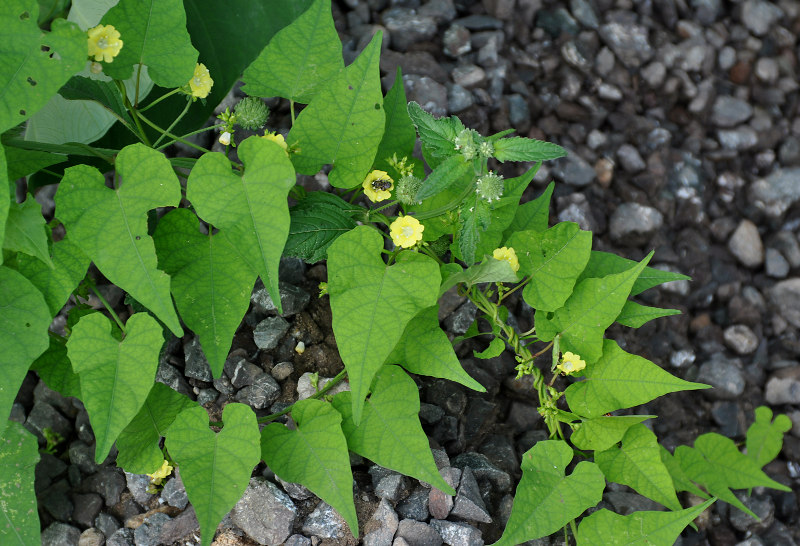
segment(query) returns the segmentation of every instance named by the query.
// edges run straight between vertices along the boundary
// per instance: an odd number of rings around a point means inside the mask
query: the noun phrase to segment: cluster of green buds
[[[460,152],[466,160],[471,160],[475,158],[478,153],[478,146],[477,142],[480,138],[480,136],[474,129],[463,129],[456,137],[454,141],[455,150]]]
[[[488,202],[499,200],[503,193],[504,189],[504,184],[503,177],[492,171],[478,178],[476,185],[476,191],[479,197],[486,200]]]
[[[220,131],[219,142],[224,145],[230,145],[232,141],[232,136],[237,125],[247,130],[256,130],[262,128],[266,123],[269,113],[269,109],[258,97],[246,97],[236,105],[233,113],[231,113],[229,108],[217,116],[224,124]]]

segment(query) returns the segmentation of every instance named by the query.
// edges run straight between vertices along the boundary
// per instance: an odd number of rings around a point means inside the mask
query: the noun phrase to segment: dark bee
[[[391,190],[392,186],[392,181],[385,179],[377,179],[371,182],[373,190],[378,191],[387,191]]]

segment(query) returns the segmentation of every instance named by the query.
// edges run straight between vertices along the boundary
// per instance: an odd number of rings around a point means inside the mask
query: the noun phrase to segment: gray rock
[[[72,513],[72,520],[83,527],[92,527],[95,521],[98,516],[103,505],[103,500],[99,495],[92,493],[87,494],[74,494],[73,499],[74,509]]]
[[[157,546],[165,543],[161,541],[162,527],[171,520],[170,516],[161,512],[157,512],[144,520],[142,524],[137,527],[134,531],[134,539],[136,546]]]
[[[636,203],[624,203],[615,210],[610,219],[609,226],[609,232],[612,240],[620,244],[635,246],[647,243],[660,228],[663,224],[663,215],[656,209]]]
[[[227,376],[224,374],[217,378],[213,382],[214,388],[222,395],[229,395],[233,394],[236,390]]]
[[[775,59],[763,57],[758,59],[755,66],[755,74],[757,78],[766,83],[773,84],[777,81],[780,74],[779,64]]]
[[[599,26],[599,21],[597,15],[591,5],[587,0],[570,0],[569,4],[572,15],[584,26],[591,29],[597,29]]]
[[[455,23],[462,25],[471,30],[496,30],[503,27],[503,22],[498,19],[497,18],[483,15],[471,15],[454,20]]]
[[[614,511],[622,515],[628,515],[634,512],[641,511],[651,511],[658,510],[660,506],[655,502],[641,495],[634,493],[619,491],[607,491],[602,497],[614,507]]]
[[[486,73],[483,68],[473,64],[464,64],[455,67],[451,73],[452,78],[455,83],[465,88],[469,88],[474,87],[483,83],[486,81]]]
[[[768,276],[775,278],[785,278],[789,273],[791,266],[785,257],[777,249],[771,248],[767,248],[765,254],[765,269]]]
[[[664,82],[667,71],[663,63],[654,60],[653,62],[644,67],[641,72],[642,76],[651,88],[659,88]]]
[[[780,251],[791,267],[800,267],[800,244],[793,232],[786,230],[782,230],[776,234],[773,243],[776,249]]]
[[[758,337],[748,326],[741,324],[737,324],[726,328],[723,335],[726,345],[738,354],[743,355],[752,353],[757,349],[759,341]]]
[[[297,513],[297,509],[291,499],[274,484],[263,478],[251,478],[248,488],[231,512],[231,520],[250,537],[261,544],[281,544],[290,536]]]
[[[230,380],[231,385],[237,389],[253,384],[258,376],[264,373],[263,369],[257,365],[250,362],[238,355],[230,355],[226,360],[224,367],[225,374]]]
[[[80,538],[81,533],[79,529],[61,522],[54,522],[41,533],[41,542],[42,546],[77,546]]]
[[[298,381],[297,388],[298,396],[299,400],[304,400],[314,394],[319,390],[325,387],[326,384],[332,380],[332,378],[319,377],[316,389],[312,384],[312,374],[309,372],[304,373]],[[349,383],[342,381],[326,393],[331,396],[349,390]]]
[[[765,178],[755,181],[750,187],[749,195],[752,202],[758,207],[763,209],[769,217],[778,218],[791,206],[800,199],[800,186],[797,182],[800,178],[800,167],[791,167],[793,168],[778,169]]]
[[[281,317],[269,317],[258,323],[253,333],[254,342],[260,349],[267,350],[274,349],[289,329],[290,325],[286,320]]]
[[[553,170],[553,175],[568,185],[579,187],[585,186],[594,181],[596,173],[592,165],[579,156],[575,152],[571,152],[566,157],[558,160]]]
[[[120,496],[126,485],[125,480],[121,472],[112,467],[102,467],[98,472],[85,479],[82,485],[83,489],[100,494],[103,498],[107,506],[112,506],[116,504],[120,501]]]
[[[748,150],[758,144],[758,136],[755,130],[748,126],[741,126],[733,129],[721,129],[717,131],[717,138],[723,148],[730,150]]]
[[[720,399],[733,400],[742,394],[746,384],[740,360],[736,358],[726,358],[723,353],[715,353],[710,360],[701,365],[696,381],[712,385],[712,389],[704,391],[709,397]]]
[[[407,50],[412,43],[430,40],[436,33],[437,29],[436,20],[431,16],[421,15],[407,8],[392,8],[383,13],[382,19],[383,24],[390,33],[392,48],[402,52]]]
[[[213,379],[209,363],[202,348],[198,337],[194,336],[189,341],[185,342],[183,346],[185,363],[184,373],[186,377],[197,379],[206,382],[211,382]]]
[[[370,473],[372,476],[374,487],[374,492],[377,497],[381,499],[388,499],[394,503],[399,499],[405,489],[405,481],[403,475],[392,471],[388,471],[376,465],[370,468]],[[376,468],[378,472],[373,472]]]
[[[433,486],[429,491],[428,500],[428,510],[432,517],[439,519],[443,519],[447,517],[452,509],[454,504],[454,500],[452,496]],[[454,488],[457,487],[460,480],[461,470],[457,468],[447,466],[438,469],[446,483]]]
[[[462,26],[457,24],[452,24],[445,32],[442,38],[445,53],[453,57],[458,57],[469,52],[472,48],[471,41],[471,34],[469,30]]]
[[[676,368],[685,368],[693,364],[696,359],[696,355],[694,351],[690,349],[680,349],[680,350],[673,352],[670,357],[670,365]]]
[[[296,534],[289,537],[284,544],[284,546],[312,546],[312,540],[302,535]]]
[[[461,305],[451,314],[445,319],[444,323],[447,330],[458,335],[465,333],[474,320],[477,314],[477,308],[472,302],[466,301]]]
[[[453,0],[429,0],[416,11],[421,15],[433,17],[439,23],[452,21],[456,15],[456,11]]]
[[[236,395],[236,400],[251,406],[256,409],[263,409],[268,407],[280,396],[281,390],[280,386],[271,375],[262,372],[255,380],[254,384],[244,387]]]
[[[430,527],[436,530],[442,538],[445,544],[452,546],[484,546],[481,532],[476,528],[466,524],[443,520],[437,520],[435,519],[430,522]]]
[[[199,389],[197,395],[197,403],[202,406],[204,406],[207,404],[215,402],[218,398],[220,394],[216,389],[210,388],[204,389]]]
[[[68,417],[74,417],[76,411],[75,407],[72,403],[72,398],[65,397],[57,391],[50,389],[44,382],[40,380],[34,389],[34,403],[39,402],[44,402],[52,406]]]
[[[40,452],[40,461],[35,468],[35,477],[36,493],[50,486],[55,479],[67,471],[68,465],[60,459],[48,453]]]
[[[403,74],[403,80],[406,91],[408,101],[416,101],[426,111],[437,117],[448,115],[448,97],[447,88],[430,77],[413,74]]]
[[[800,138],[793,135],[788,135],[781,144],[778,151],[778,158],[780,163],[785,166],[797,165],[800,164]]]
[[[603,46],[598,53],[594,65],[595,72],[602,77],[608,77],[614,68],[616,63],[615,57],[612,51],[607,47]]]
[[[760,266],[764,260],[764,247],[757,226],[749,220],[743,219],[734,232],[728,242],[728,247],[730,251],[741,263],[747,267],[754,268]]]
[[[494,466],[485,455],[474,452],[465,452],[457,456],[452,462],[453,466],[459,468],[470,467],[476,479],[480,482],[488,480],[496,491],[500,493],[504,493],[510,491],[511,487],[511,478],[507,473]]]
[[[768,404],[772,405],[785,404],[800,404],[800,368],[792,368],[794,369],[782,370],[767,381],[765,389],[765,398]]]
[[[161,498],[169,505],[182,510],[188,505],[188,497],[184,486],[180,477],[179,469],[175,469],[174,476],[167,481],[161,492]]]
[[[396,536],[402,539],[410,546],[440,546],[443,542],[440,534],[434,529],[425,523],[408,519],[403,519],[399,524]]]
[[[448,94],[448,108],[451,113],[458,113],[468,108],[474,104],[474,100],[471,92],[460,85],[454,83],[450,88]]]
[[[126,482],[128,489],[132,494],[135,501],[144,506],[155,496],[147,492],[150,486],[150,477],[145,474],[133,474],[128,472],[124,472]]]
[[[174,366],[165,361],[161,361],[156,376],[156,381],[160,382],[168,386],[177,392],[190,397],[192,396],[192,390],[182,373]]]
[[[559,198],[557,202],[559,211],[557,217],[559,222],[575,222],[584,230],[591,231],[596,234],[600,231],[600,227],[592,212],[591,207],[586,197],[583,193],[573,193],[563,198]]]
[[[288,378],[294,371],[294,367],[293,363],[288,361],[283,361],[285,362],[280,362],[274,365],[270,373],[277,381],[282,381]]]
[[[419,521],[423,521],[427,520],[429,513],[428,502],[429,494],[429,490],[425,488],[418,488],[412,492],[409,496],[397,505],[397,512],[399,516],[405,519],[413,519]],[[800,412],[797,413],[800,417]]]
[[[308,304],[310,300],[310,294],[301,288],[285,282],[280,281],[279,286],[280,297],[282,308],[281,317],[287,317],[292,316],[302,311]],[[278,311],[266,288],[262,286],[256,288],[251,295],[251,301],[255,310],[261,313],[272,313]]]
[[[297,483],[288,482],[277,476],[275,477],[285,492],[294,500],[305,500],[313,497],[314,493],[301,484]]]
[[[57,410],[46,402],[40,401],[35,403],[24,425],[26,429],[35,434],[39,440],[40,444],[44,445],[46,442],[43,430],[48,429],[58,434],[64,439],[69,438],[72,432],[72,423],[67,419]]]
[[[722,95],[717,98],[712,108],[711,119],[716,126],[726,128],[733,127],[750,119],[753,114],[753,109],[747,101],[734,97],[726,95]]]
[[[104,512],[99,513],[94,522],[94,526],[102,532],[106,538],[111,537],[121,527],[118,521],[112,516]]]
[[[748,530],[752,532],[757,533],[766,529],[771,526],[774,520],[775,512],[775,507],[772,498],[767,495],[760,496],[756,495],[750,496],[740,493],[737,496],[742,503],[754,513],[758,516],[758,519],[753,518],[752,516],[740,510],[731,507],[729,518],[731,525],[736,529],[740,531],[744,531]]]
[[[491,523],[492,519],[487,510],[481,496],[477,482],[471,469],[468,466],[463,469],[453,508],[450,512],[451,515],[464,520],[486,523]],[[437,529],[448,544],[446,536],[441,529]]]
[[[159,544],[167,544],[178,543],[183,539],[189,536],[193,537],[199,534],[199,524],[193,507],[190,507],[171,519],[162,524],[159,536]]]
[[[350,531],[346,522],[331,506],[324,502],[320,502],[314,510],[306,519],[303,524],[302,531],[307,535],[314,535],[323,539],[343,539]]]
[[[26,411],[24,405],[14,402],[12,405],[11,411],[9,416],[9,420],[17,422],[24,425],[26,418]]]
[[[519,127],[530,120],[530,110],[527,100],[521,95],[516,93],[507,96],[509,108],[509,120],[513,127]]]
[[[74,507],[68,495],[71,488],[68,482],[62,479],[56,482],[44,491],[40,497],[40,505],[54,518],[64,522],[69,521],[73,513]]]
[[[747,0],[742,4],[741,17],[741,21],[747,29],[757,36],[761,36],[766,35],[775,24],[779,20],[783,17],[784,13],[778,6],[773,3],[762,0]]]
[[[601,83],[598,87],[597,91],[598,95],[601,99],[606,100],[617,102],[621,101],[623,99],[623,95],[622,90],[618,87],[614,85],[606,83]],[[639,157],[639,161],[641,161],[643,166],[637,170],[642,170],[644,167],[643,161]]]
[[[121,528],[114,533],[111,537],[107,538],[106,542],[106,546],[136,546],[134,540],[134,530],[127,528]]]
[[[106,543],[105,537],[102,532],[95,528],[91,527],[81,533],[80,538],[79,536],[78,546],[102,546]]]
[[[618,22],[611,22],[600,26],[599,33],[604,42],[611,48],[622,63],[629,68],[637,68],[652,58],[653,50],[649,42],[648,29],[642,25]]]
[[[366,546],[391,546],[394,535],[397,530],[399,522],[397,515],[385,498],[382,498],[370,521],[365,524],[363,531],[363,544]]]

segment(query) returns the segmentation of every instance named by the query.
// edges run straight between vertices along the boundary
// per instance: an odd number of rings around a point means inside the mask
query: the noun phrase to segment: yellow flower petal
[[[120,33],[111,25],[97,25],[87,31],[88,37],[88,55],[94,58],[94,61],[104,61],[109,63],[113,61],[114,57],[118,55],[123,45],[123,41],[120,38]]]
[[[586,362],[579,357],[581,356],[568,351],[562,355],[561,362],[555,367],[566,375],[576,373],[582,370],[586,367]]]
[[[507,261],[515,273],[519,270],[519,262],[513,247],[501,247],[494,250],[493,253],[493,258],[502,261]]]
[[[391,191],[394,187],[394,182],[387,172],[379,170],[372,170],[367,176],[362,184],[365,195],[373,202],[379,202],[391,198]]]
[[[161,467],[154,473],[148,475],[151,479],[151,483],[154,485],[160,485],[166,477],[170,475],[173,469],[166,460],[164,460]]]
[[[206,98],[209,94],[214,82],[210,75],[209,71],[204,64],[198,63],[195,68],[193,76],[189,82],[192,96],[198,98]]]
[[[422,239],[424,227],[417,219],[411,216],[400,216],[390,226],[390,235],[395,245],[404,248],[408,248],[412,247]]]
[[[266,132],[261,138],[271,141],[279,145],[284,151],[288,158],[288,146],[283,135],[275,132]]]

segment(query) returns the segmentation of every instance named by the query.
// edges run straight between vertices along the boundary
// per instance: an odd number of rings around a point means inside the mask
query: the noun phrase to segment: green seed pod
[[[402,203],[406,205],[411,205],[420,203],[414,198],[422,185],[422,180],[412,175],[408,175],[401,178],[395,185],[395,197]]]
[[[269,109],[258,97],[246,97],[237,104],[234,113],[236,124],[245,129],[252,130],[256,130],[262,128],[265,124],[269,115]]]
[[[490,171],[489,173],[478,178],[477,183],[476,190],[479,196],[489,202],[497,200],[502,196],[504,188],[504,182],[502,177]]]

